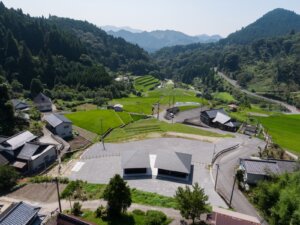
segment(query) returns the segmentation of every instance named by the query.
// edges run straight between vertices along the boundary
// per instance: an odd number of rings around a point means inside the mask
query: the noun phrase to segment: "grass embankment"
[[[218,92],[213,94],[214,99],[219,100],[225,103],[233,103],[238,101],[229,93],[227,92]]]
[[[132,190],[131,188],[132,202],[135,203],[145,205],[162,207],[171,208],[177,208],[177,204],[174,198],[172,197],[163,196],[155,193],[152,193],[138,190],[133,188]],[[83,182],[82,183],[82,189],[84,193],[85,193],[88,200],[95,200],[103,198],[103,194],[106,187],[106,184],[94,184]],[[69,187],[70,189],[72,185],[72,182],[71,181],[65,189],[67,193]],[[63,192],[61,193],[62,197],[63,197],[65,193]]]
[[[262,117],[256,117],[259,122],[262,123],[272,137],[274,142],[278,144],[282,147],[290,150],[299,154],[300,152],[300,146],[299,142],[300,132],[300,115],[276,115],[278,116]]]
[[[167,108],[172,105],[176,102],[195,102],[200,103],[205,105],[208,104],[207,100],[200,98],[196,97],[196,92],[191,90],[187,90],[178,88],[173,89],[167,88],[154,89],[156,90],[145,92],[143,97],[133,97],[133,96],[125,98],[111,100],[110,104],[114,105],[115,104],[122,104],[124,107],[124,111],[131,112],[143,114],[151,114],[153,105],[160,101],[161,108]]]
[[[128,124],[129,122],[133,121],[132,117],[126,112],[117,113],[113,110],[91,110],[89,111],[84,111],[67,114],[65,116],[73,122],[73,124],[84,129],[88,130],[97,134],[101,134],[107,131],[108,129],[118,127],[124,124]],[[102,130],[101,127],[101,119],[102,121]]]
[[[134,86],[137,91],[147,91],[154,88],[159,85],[160,85],[160,81],[156,78],[150,75],[145,76],[139,77],[134,80]]]
[[[118,128],[114,129],[111,133],[106,139],[107,142],[121,142],[130,140],[135,139],[142,139],[146,138],[150,134],[154,134],[156,133],[162,135],[167,132],[172,132],[198,135],[212,137],[233,137],[230,135],[224,135],[215,133],[200,129],[191,127],[182,124],[174,123],[176,124],[171,124],[164,122],[159,121],[155,119],[146,119],[148,120],[143,120],[130,124],[123,128]]]
[[[145,214],[135,213],[130,213],[120,216],[122,217],[117,217],[109,219],[110,220],[105,220],[101,218],[96,218],[94,212],[87,210],[85,210],[82,217],[85,220],[94,223],[98,225],[143,225],[145,224],[146,216]],[[170,223],[172,220],[168,218],[165,222],[160,225],[165,225],[170,224]]]
[[[198,105],[187,105],[185,106],[180,106],[178,107],[180,111],[181,112],[193,109],[201,107]]]

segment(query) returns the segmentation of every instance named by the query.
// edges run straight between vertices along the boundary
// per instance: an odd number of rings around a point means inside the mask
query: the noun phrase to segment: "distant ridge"
[[[103,29],[109,34],[115,37],[120,37],[131,43],[138,45],[144,49],[149,52],[154,52],[162,48],[167,47],[178,45],[186,45],[196,43],[207,43],[216,42],[223,38],[219,35],[213,35],[211,36],[204,34],[196,36],[190,36],[181,32],[176,31],[172,30],[157,30],[149,32],[145,31],[139,33],[139,30],[123,28],[112,27],[110,26],[100,27]]]

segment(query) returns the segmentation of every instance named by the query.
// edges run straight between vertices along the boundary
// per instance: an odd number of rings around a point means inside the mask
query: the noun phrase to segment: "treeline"
[[[265,218],[267,218],[270,225],[296,225],[300,224],[300,197],[299,193],[300,187],[300,172],[289,174],[285,174],[279,177],[275,177],[270,181],[265,181],[259,184],[252,192],[251,197],[253,201],[261,211],[264,215]]]

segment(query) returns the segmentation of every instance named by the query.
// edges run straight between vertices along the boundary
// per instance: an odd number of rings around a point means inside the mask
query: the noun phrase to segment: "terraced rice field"
[[[146,75],[148,76],[144,76],[136,78],[134,82],[135,89],[139,91],[144,92],[153,89],[159,85],[160,85],[160,81],[156,78],[150,75]]]

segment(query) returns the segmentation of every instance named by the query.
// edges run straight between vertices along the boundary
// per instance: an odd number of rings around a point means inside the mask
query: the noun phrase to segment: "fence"
[[[212,160],[212,164],[214,164],[214,163],[220,155],[221,155],[232,150],[237,149],[240,145],[241,144],[237,144],[233,146],[222,150],[215,155]]]

